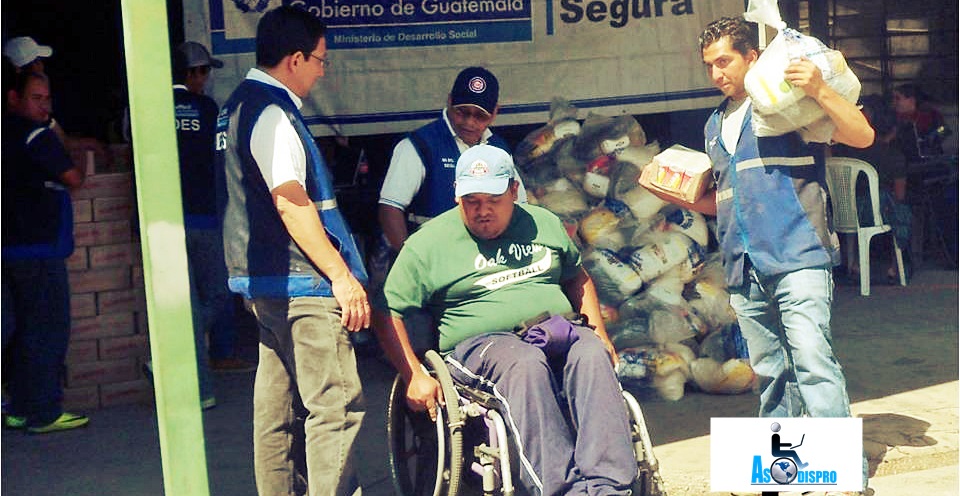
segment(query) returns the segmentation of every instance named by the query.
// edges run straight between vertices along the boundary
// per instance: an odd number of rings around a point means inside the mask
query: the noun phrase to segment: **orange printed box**
[[[693,204],[702,196],[713,183],[712,168],[709,156],[704,153],[696,151],[680,145],[675,145],[658,154],[642,171],[639,182],[642,186],[688,204]]]
[[[135,359],[120,359],[116,360],[106,360],[68,365],[67,368],[66,381],[69,387],[74,387],[125,382],[134,380],[138,378],[138,373]]]

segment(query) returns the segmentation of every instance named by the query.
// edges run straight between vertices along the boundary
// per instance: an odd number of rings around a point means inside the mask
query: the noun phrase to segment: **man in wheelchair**
[[[543,208],[515,203],[518,189],[510,155],[494,146],[476,145],[463,153],[456,164],[456,206],[425,224],[405,242],[386,280],[374,327],[385,352],[407,384],[407,405],[414,411],[428,411],[433,419],[444,400],[439,383],[424,371],[410,343],[402,316],[420,307],[430,312],[437,327],[440,351],[455,381],[487,391],[503,403],[505,421],[517,442],[521,483],[531,495],[581,494],[598,495],[628,494],[638,469],[631,441],[630,427],[614,368],[618,357],[605,331],[595,288],[581,264],[580,253],[558,217]],[[551,316],[580,314],[587,320],[571,323],[554,317],[523,334],[514,329],[543,313]]]

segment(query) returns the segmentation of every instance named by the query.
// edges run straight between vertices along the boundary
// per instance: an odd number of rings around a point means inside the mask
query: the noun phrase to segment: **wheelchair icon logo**
[[[788,442],[781,442],[779,431],[781,427],[779,423],[775,422],[771,424],[771,429],[774,433],[771,437],[771,451],[775,459],[770,467],[770,475],[777,483],[783,485],[792,483],[797,477],[799,470],[808,466],[808,463],[803,463],[795,449],[801,446],[805,438],[805,434],[802,435],[801,440],[798,444],[792,445]]]

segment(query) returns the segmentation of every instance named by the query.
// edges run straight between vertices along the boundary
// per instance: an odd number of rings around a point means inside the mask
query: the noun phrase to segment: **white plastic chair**
[[[878,234],[892,233],[891,225],[883,223],[879,202],[879,182],[877,172],[870,164],[858,159],[842,157],[828,157],[826,161],[826,175],[833,211],[834,230],[839,233],[856,234],[859,251],[860,283],[861,295],[866,296],[870,295],[870,242],[872,237]],[[867,177],[869,200],[873,214],[873,225],[861,226],[858,213],[856,193],[856,181],[861,173]],[[901,286],[907,286],[902,251],[894,237],[893,241],[894,251]],[[848,261],[853,254],[853,246],[847,243]]]

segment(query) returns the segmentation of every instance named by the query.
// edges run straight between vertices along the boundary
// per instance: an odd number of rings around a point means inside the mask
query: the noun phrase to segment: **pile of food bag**
[[[585,267],[597,287],[606,326],[621,362],[618,374],[627,386],[652,387],[665,399],[680,400],[687,384],[706,392],[732,394],[751,390],[754,379],[726,292],[719,253],[713,252],[716,242],[709,222],[700,214],[662,200],[638,183],[642,172],[662,150],[656,141],[648,143],[641,125],[630,115],[611,117],[591,113],[581,122],[577,120],[577,109],[563,98],[554,98],[548,123],[528,135],[517,147],[514,158],[528,194],[528,201],[551,210],[562,219],[572,239],[580,246]]]

